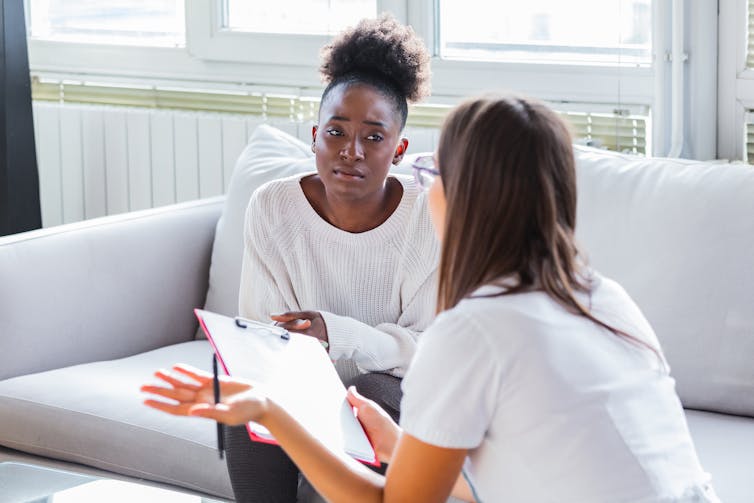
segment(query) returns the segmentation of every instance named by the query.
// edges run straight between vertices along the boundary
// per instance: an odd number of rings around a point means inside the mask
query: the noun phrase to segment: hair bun
[[[429,54],[423,42],[410,26],[401,25],[391,14],[383,14],[375,19],[364,19],[354,27],[346,29],[321,50],[322,62],[320,69],[324,82],[329,83],[339,78],[354,74],[365,74],[386,80],[410,102],[417,102],[430,94],[430,81]]]

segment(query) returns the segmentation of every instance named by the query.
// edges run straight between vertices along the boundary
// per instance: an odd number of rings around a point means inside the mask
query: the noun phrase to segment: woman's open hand
[[[347,397],[348,402],[357,410],[357,417],[361,423],[374,447],[379,460],[384,463],[389,463],[391,459],[401,433],[401,429],[383,409],[373,401],[366,398],[359,394],[355,387],[351,386],[348,390]]]
[[[213,375],[185,364],[178,364],[172,367],[173,372],[189,380],[181,379],[164,370],[158,370],[154,375],[169,386],[144,385],[140,388],[142,392],[148,393],[172,400],[171,402],[149,399],[144,401],[145,405],[173,415],[206,417],[230,425],[244,424],[250,421],[260,422],[269,408],[267,398],[253,389],[252,385],[247,382],[226,376],[220,376],[220,403],[214,404]]]

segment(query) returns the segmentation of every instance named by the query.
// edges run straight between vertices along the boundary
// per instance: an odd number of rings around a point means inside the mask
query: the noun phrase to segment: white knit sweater
[[[385,371],[403,377],[415,351],[417,337],[430,323],[435,314],[436,272],[439,256],[439,245],[429,218],[426,195],[420,191],[410,176],[396,176],[404,190],[400,204],[390,217],[377,228],[361,233],[350,233],[334,227],[317,214],[304,195],[300,182],[308,173],[272,181],[262,186],[252,195],[246,214],[244,255],[239,300],[239,311],[242,316],[263,321],[269,320],[270,314],[302,310],[320,311],[326,324],[330,344],[329,352],[344,380],[358,371]]]

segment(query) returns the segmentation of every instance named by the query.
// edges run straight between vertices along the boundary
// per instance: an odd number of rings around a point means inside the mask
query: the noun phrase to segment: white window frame
[[[174,48],[148,46],[84,43],[45,40],[28,37],[30,69],[32,73],[52,78],[63,78],[70,77],[76,80],[116,81],[156,84],[171,84],[189,87],[198,83],[204,87],[215,84],[258,88],[263,90],[272,89],[284,92],[288,89],[298,94],[303,89],[321,89],[321,82],[317,73],[317,55],[306,66],[278,59],[274,65],[261,61],[252,61],[241,63],[228,58],[213,60],[203,59],[192,53],[187,47],[207,37],[200,28],[198,34],[193,31],[197,25],[208,32],[211,24],[201,22],[202,16],[209,12],[214,0],[185,0],[186,30],[187,46]],[[26,12],[30,12],[30,0],[24,0]],[[27,33],[30,33],[29,24],[31,19],[27,16]]]
[[[626,108],[641,106],[652,106],[655,93],[653,68],[620,67],[552,64],[539,64],[445,60],[440,58],[438,43],[435,37],[440,20],[435,18],[439,2],[435,0],[383,0],[378,2],[378,12],[389,10],[401,21],[410,24],[423,39],[432,52],[433,96],[460,97],[503,88],[520,90],[544,100],[559,102],[592,103],[600,107],[608,106]],[[287,61],[316,73],[319,49],[329,38],[322,36],[265,34],[237,32],[221,29],[223,17],[222,0],[200,0],[186,5],[187,25],[187,47],[193,56],[208,61],[230,61],[249,64],[271,64]]]
[[[747,110],[754,110],[754,70],[746,68],[746,45],[748,24],[746,0],[726,0],[719,2],[720,24],[718,82],[718,105],[719,111],[717,132],[718,150],[719,157],[735,160],[743,160],[746,155],[746,126]]]
[[[628,103],[646,105],[651,103],[654,93],[652,68],[640,68],[574,65],[460,61],[439,59],[439,51],[434,36],[439,20],[435,20],[437,4],[436,0],[378,0],[378,12],[389,10],[401,21],[412,25],[432,52],[433,89],[435,94],[450,96],[464,96],[499,87],[498,82],[505,82],[505,88],[524,90],[543,99],[603,103]],[[186,4],[187,26],[187,46],[192,56],[209,61],[229,61],[249,63],[277,64],[281,61],[316,69],[319,58],[319,48],[330,39],[326,36],[265,34],[233,31],[221,29],[223,14],[222,10],[223,0],[200,0]],[[584,74],[590,75],[588,79],[583,78]]]
[[[222,8],[224,1],[200,0],[186,3],[186,46],[189,54],[202,60],[249,63],[258,63],[273,65],[285,61],[297,66],[311,66],[311,62],[317,60],[317,49],[327,42],[328,37],[316,35],[282,34],[265,34],[228,30],[223,27],[225,15]]]
[[[207,82],[214,81],[304,87],[321,87],[317,70],[319,63],[319,49],[328,38],[323,36],[297,35],[257,34],[220,30],[222,0],[186,0],[187,35],[186,48],[145,47],[49,41],[30,39],[30,65],[33,71],[56,74],[107,75],[149,79],[180,80]],[[379,0],[378,11],[389,10],[401,21],[412,25],[433,53],[434,94],[442,96],[464,96],[496,88],[516,89],[548,100],[614,104],[622,102],[650,106],[653,94],[653,69],[598,66],[460,61],[441,60],[434,40],[436,0]]]
[[[319,49],[332,38],[327,35],[258,33],[224,29],[224,0],[188,0],[186,4],[187,46],[189,53],[193,56],[203,60],[216,61],[225,61],[274,65],[282,61],[296,66],[316,68],[319,57]],[[377,0],[377,12],[388,11],[394,12],[399,19],[405,20],[406,0]]]

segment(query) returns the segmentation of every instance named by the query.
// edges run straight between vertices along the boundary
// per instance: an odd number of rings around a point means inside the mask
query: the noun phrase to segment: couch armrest
[[[197,325],[192,309],[203,305],[208,285],[208,273],[215,226],[222,209],[223,198],[219,197],[155,209],[102,218],[8,236],[0,240],[0,379],[87,362],[125,357],[167,345],[192,340]]]

